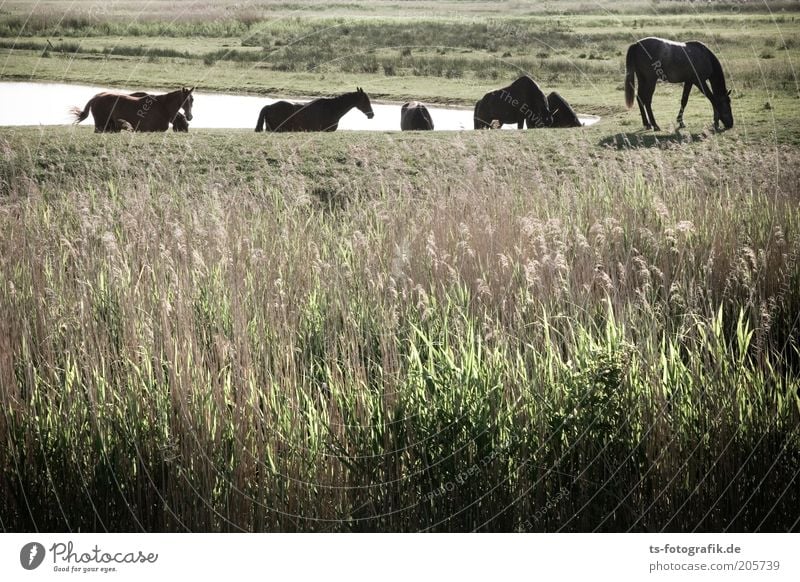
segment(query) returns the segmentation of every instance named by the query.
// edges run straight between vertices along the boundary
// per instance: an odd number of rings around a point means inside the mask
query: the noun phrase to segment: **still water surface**
[[[73,122],[68,110],[73,106],[84,107],[88,100],[97,93],[110,89],[101,87],[67,84],[20,82],[0,82],[0,126],[41,125],[65,125]],[[278,100],[265,97],[196,92],[193,108],[193,119],[189,128],[254,128],[261,108]],[[340,120],[339,130],[376,130],[381,131],[400,130],[400,105],[373,103],[374,119],[368,120],[359,110],[353,109]],[[472,109],[460,108],[433,107],[428,105],[436,130],[464,130],[473,128]],[[585,126],[599,122],[599,117],[578,115]],[[91,117],[83,125],[92,126]]]

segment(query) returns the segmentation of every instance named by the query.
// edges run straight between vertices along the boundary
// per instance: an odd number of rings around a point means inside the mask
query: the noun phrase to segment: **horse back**
[[[131,95],[112,92],[103,92],[96,95],[93,103],[92,110],[96,127],[115,128],[123,127],[122,120],[137,131],[166,131],[169,127],[168,116],[163,113],[155,96],[144,94]]]
[[[638,49],[635,56],[636,71],[639,78],[646,78],[673,83],[682,83],[708,79],[712,73],[712,61],[714,57],[711,52],[704,44],[697,41],[690,41],[685,43],[654,37],[649,37],[637,41]]]
[[[518,123],[526,118],[526,111],[538,112],[543,108],[547,107],[547,99],[537,84],[529,76],[522,76],[508,86],[487,93],[481,101],[481,118],[488,123],[495,119],[503,123]]]
[[[265,107],[267,114],[266,119],[268,130],[279,132],[294,131],[301,131],[305,129],[304,124],[306,116],[306,110],[309,104],[293,103],[286,101],[278,101]]]

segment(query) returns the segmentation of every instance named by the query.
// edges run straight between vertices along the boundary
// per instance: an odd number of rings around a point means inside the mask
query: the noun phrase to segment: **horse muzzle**
[[[367,118],[369,119],[373,119],[374,115],[375,114],[371,111],[370,111],[366,113]]]
[[[185,118],[186,116],[187,121],[191,121],[193,119],[193,115],[192,115],[191,111],[185,113]]]

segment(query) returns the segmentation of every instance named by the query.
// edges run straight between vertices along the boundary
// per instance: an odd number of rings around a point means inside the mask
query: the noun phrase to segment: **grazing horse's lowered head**
[[[556,92],[551,92],[547,97],[549,107],[552,117],[552,122],[550,127],[559,128],[581,127],[582,124],[572,108],[560,94]]]
[[[713,101],[712,99],[714,110],[714,121],[715,127],[720,120],[727,130],[728,129],[732,128],[734,124],[730,98],[731,90],[729,90],[720,96],[715,95]]]

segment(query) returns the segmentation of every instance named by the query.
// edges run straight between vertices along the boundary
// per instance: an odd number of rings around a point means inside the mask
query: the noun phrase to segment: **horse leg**
[[[685,125],[683,121],[683,114],[688,101],[692,86],[692,82],[686,82],[684,85],[680,109],[677,117],[677,121],[679,128],[685,128]]]
[[[703,80],[700,85],[701,90],[709,100],[712,105],[714,116],[714,127],[715,131],[719,131],[719,124],[720,118],[718,110],[713,100],[713,94],[707,82],[709,81]]]
[[[652,126],[653,131],[661,131],[655,119],[652,109],[652,98],[655,88],[655,83],[653,82],[652,84],[640,85],[639,89],[640,107],[644,112],[643,115],[643,119],[645,116],[645,112],[649,119],[649,123],[645,123],[645,127],[649,128]]]
[[[637,75],[638,86],[637,97],[637,102],[640,112],[643,124],[646,129],[651,129],[651,125],[644,103],[644,97],[648,90],[652,93],[652,89],[648,89],[649,84],[648,81],[641,76]]]
[[[98,114],[99,115],[94,115],[95,133],[101,133],[105,132],[105,126],[103,122],[102,121],[102,116]]]

